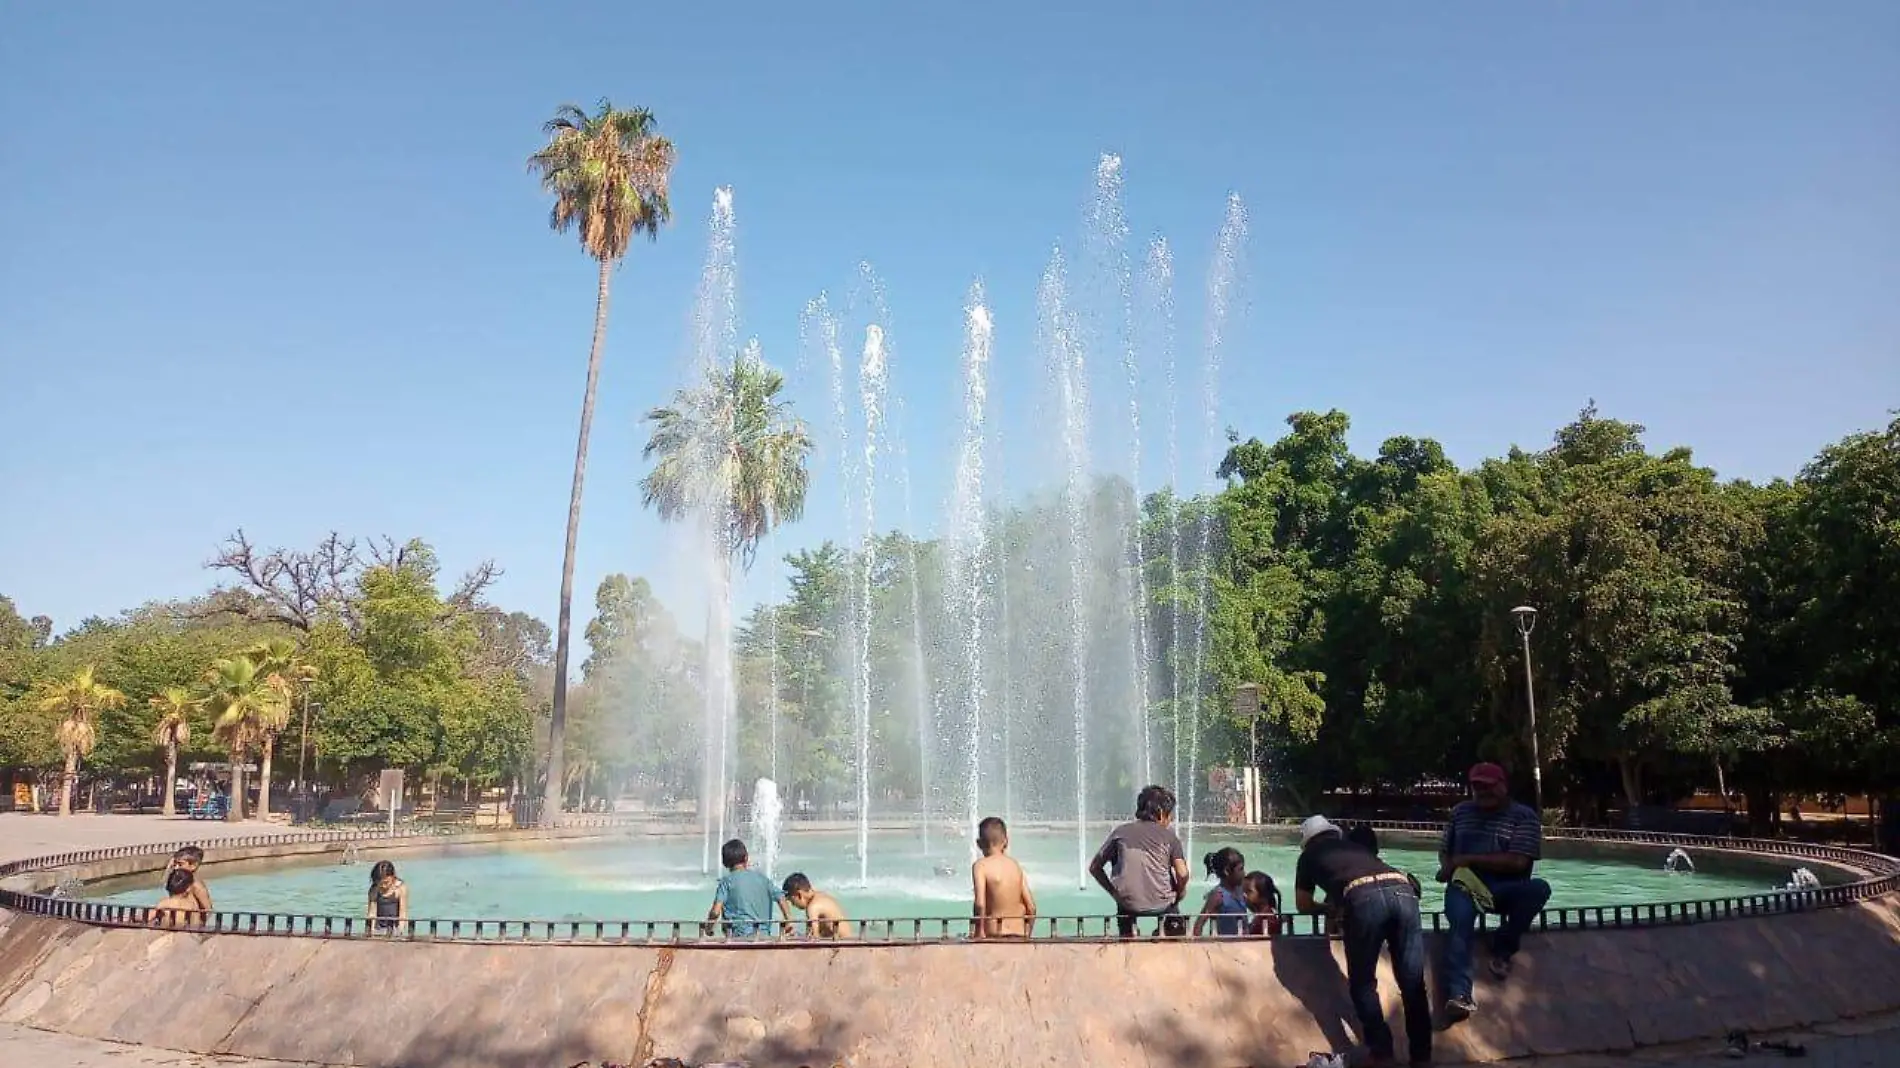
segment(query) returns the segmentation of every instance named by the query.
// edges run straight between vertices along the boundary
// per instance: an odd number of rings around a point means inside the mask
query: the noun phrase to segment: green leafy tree
[[[543,128],[549,142],[529,158],[528,167],[539,176],[543,190],[554,198],[548,224],[557,232],[577,231],[583,250],[598,262],[597,301],[568,514],[556,634],[546,811],[549,819],[558,817],[565,778],[561,768],[567,699],[567,677],[574,559],[588,447],[607,323],[612,270],[626,255],[637,233],[656,240],[659,229],[671,217],[666,191],[676,155],[672,142],[658,134],[652,113],[643,108],[617,109],[604,99],[592,115],[571,104],[561,106]]]

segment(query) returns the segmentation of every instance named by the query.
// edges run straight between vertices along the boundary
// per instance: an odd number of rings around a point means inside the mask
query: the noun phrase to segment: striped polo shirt
[[[1524,855],[1535,861],[1541,857],[1542,831],[1541,821],[1536,811],[1525,804],[1513,802],[1496,811],[1487,811],[1468,799],[1454,807],[1445,831],[1441,851],[1446,856],[1509,853]]]

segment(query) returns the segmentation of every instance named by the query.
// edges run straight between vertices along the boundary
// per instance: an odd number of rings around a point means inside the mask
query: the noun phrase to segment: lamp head
[[[1528,636],[1534,627],[1537,611],[1534,607],[1521,605],[1511,610],[1517,628],[1520,634]]]

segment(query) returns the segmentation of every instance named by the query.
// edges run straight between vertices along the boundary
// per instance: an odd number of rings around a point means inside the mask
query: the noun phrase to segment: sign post
[[[1247,721],[1249,732],[1249,745],[1245,763],[1240,776],[1240,783],[1243,793],[1245,820],[1249,825],[1262,822],[1261,786],[1258,764],[1258,723],[1262,710],[1258,684],[1244,683],[1236,687],[1233,701],[1235,713]]]

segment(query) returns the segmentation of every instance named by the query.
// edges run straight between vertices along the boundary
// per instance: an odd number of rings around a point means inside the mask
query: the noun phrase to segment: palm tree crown
[[[580,241],[590,256],[605,263],[623,259],[638,232],[656,240],[659,227],[671,218],[667,195],[670,171],[677,157],[672,142],[656,133],[654,115],[645,108],[616,109],[604,98],[592,116],[574,104],[562,105],[544,126],[550,142],[528,158],[529,169],[539,175],[543,189],[554,196],[549,226],[560,233],[578,225]]]
[[[192,697],[186,689],[179,687],[167,687],[151,698],[148,703],[159,714],[153,733],[153,741],[168,750],[185,745],[191,737],[190,714],[200,707],[201,701]]]
[[[96,734],[92,716],[99,711],[122,707],[126,699],[122,692],[97,682],[94,667],[86,666],[71,679],[49,684],[43,691],[38,705],[42,711],[56,713],[63,717],[57,729],[57,740],[68,756],[85,756],[93,750]]]
[[[268,731],[280,729],[288,717],[289,686],[278,676],[261,673],[257,661],[247,655],[215,660],[206,676],[211,690],[206,702],[213,717],[213,737],[240,755],[263,740]]]
[[[765,364],[751,345],[729,369],[712,368],[701,386],[677,391],[673,405],[653,409],[645,417],[653,429],[642,456],[655,462],[641,484],[644,505],[655,507],[664,521],[696,515],[710,524],[728,552],[737,553],[748,568],[764,535],[784,521],[794,521],[801,516],[809,483],[807,459],[813,443],[804,423],[791,415],[788,403],[777,398],[785,382],[781,373]]]

